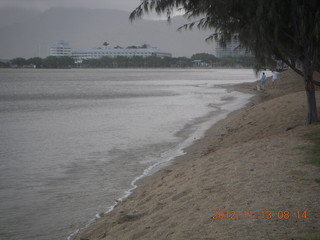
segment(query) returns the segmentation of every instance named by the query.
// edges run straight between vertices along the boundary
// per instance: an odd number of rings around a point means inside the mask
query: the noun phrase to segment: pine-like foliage
[[[201,29],[211,30],[213,34],[207,38],[213,38],[220,42],[222,46],[233,38],[238,39],[241,47],[253,53],[260,66],[267,66],[273,59],[278,59],[282,60],[305,79],[305,87],[307,92],[309,105],[308,121],[309,123],[317,121],[317,111],[315,101],[315,92],[313,84],[320,85],[320,83],[315,81],[312,76],[315,70],[319,70],[320,52],[320,0],[206,0],[141,0],[141,4],[130,14],[130,20],[140,17],[144,14],[154,10],[159,14],[166,14],[169,20],[176,9],[183,9],[186,17],[192,21],[181,27],[191,29],[196,26]],[[296,63],[299,63],[300,69]]]

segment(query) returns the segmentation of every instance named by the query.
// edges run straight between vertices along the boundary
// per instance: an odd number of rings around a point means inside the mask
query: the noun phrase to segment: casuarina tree
[[[265,66],[275,59],[281,60],[291,67],[294,71],[303,76],[307,96],[308,108],[307,122],[310,123],[318,121],[315,93],[315,84],[320,86],[320,82],[313,80],[313,74],[315,70],[319,70],[320,48],[320,0],[246,0],[141,0],[141,4],[131,13],[130,18],[132,20],[140,17],[144,14],[154,10],[160,14],[166,14],[169,20],[177,9],[182,9],[185,15],[190,21],[181,28],[191,28],[195,26],[201,29],[212,30],[213,34],[208,38],[213,38],[218,41],[223,45],[232,40],[233,38],[238,40],[241,47],[253,53],[260,66]]]

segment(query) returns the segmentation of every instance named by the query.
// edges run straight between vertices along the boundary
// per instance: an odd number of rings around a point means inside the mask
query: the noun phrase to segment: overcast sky
[[[140,3],[140,0],[0,0],[0,7],[14,7],[18,6],[19,7],[25,7],[33,9],[44,10],[54,7],[70,7],[87,8],[91,8],[95,9],[99,8],[112,9],[116,9],[130,11],[134,10]]]
[[[1,12],[0,17],[0,58],[7,59],[11,59],[17,57],[23,57],[28,58],[36,56],[47,57],[49,47],[54,42],[58,40],[67,40],[74,48],[90,48],[100,46],[102,41],[112,41],[112,44],[117,44],[127,46],[136,44],[147,43],[166,51],[172,52],[174,56],[190,56],[195,53],[204,52],[212,52],[214,45],[205,43],[205,39],[209,34],[204,31],[187,31],[177,32],[176,29],[185,23],[184,19],[178,18],[178,22],[170,24],[163,22],[137,21],[132,25],[128,19],[129,14],[125,13],[123,14],[111,11],[107,11],[105,18],[117,13],[122,20],[121,31],[118,24],[112,24],[112,21],[108,20],[111,25],[99,25],[101,11],[87,11],[79,10],[80,13],[89,12],[93,16],[89,18],[83,18],[75,11],[71,11],[58,9],[40,14],[36,11],[30,11],[14,9],[1,9],[5,7],[15,7],[26,8],[45,11],[51,8],[68,8],[109,9],[114,9],[132,12],[141,2],[141,0],[0,0],[0,8]],[[148,20],[166,19],[165,15],[160,17],[154,13],[142,17]],[[57,22],[62,23],[61,27],[58,27]],[[158,30],[154,29],[153,25],[158,27]],[[92,22],[94,19],[98,23]],[[177,15],[182,13],[178,11]]]

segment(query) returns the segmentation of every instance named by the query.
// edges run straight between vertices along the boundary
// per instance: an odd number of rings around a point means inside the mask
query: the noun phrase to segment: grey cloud
[[[0,0],[0,7],[18,7],[35,9],[42,10],[46,10],[50,8],[57,7],[62,7],[89,8],[96,9],[100,8],[107,9],[118,9],[122,10],[131,11],[140,4],[140,0],[89,0],[91,1],[85,0],[67,0],[69,1],[61,0]]]

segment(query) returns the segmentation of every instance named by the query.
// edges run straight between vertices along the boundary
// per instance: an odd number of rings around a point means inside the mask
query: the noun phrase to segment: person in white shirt
[[[278,73],[275,69],[273,72],[272,70],[272,86],[276,86],[275,85],[278,79],[278,77],[279,71]]]

